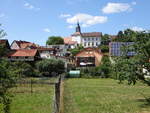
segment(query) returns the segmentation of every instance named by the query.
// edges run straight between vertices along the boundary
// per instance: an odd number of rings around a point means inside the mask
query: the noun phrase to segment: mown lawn
[[[52,113],[53,109],[52,106],[53,108],[53,99],[54,91],[54,87],[53,85],[41,84],[34,84],[33,87],[33,93],[31,93],[31,86],[30,84],[26,85],[22,84],[18,84],[18,87],[16,87],[10,90],[10,92],[15,96],[11,99],[13,99],[11,105],[11,113]]]
[[[126,84],[118,84],[117,81],[110,79],[69,79],[65,81],[64,94],[64,113],[150,113],[150,104],[148,105],[143,95],[147,96],[149,95],[150,97],[150,87],[147,86],[141,83],[136,84],[135,86],[131,85],[130,86]]]

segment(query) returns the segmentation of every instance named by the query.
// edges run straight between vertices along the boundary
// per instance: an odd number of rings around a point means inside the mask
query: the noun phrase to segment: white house
[[[71,35],[71,41],[76,42],[77,42],[77,45],[81,45],[85,48],[90,47],[97,47],[101,44],[101,40],[102,34],[101,32],[92,32],[82,33],[81,30],[79,23],[77,23],[76,32],[75,33]],[[65,39],[64,40],[65,42]]]

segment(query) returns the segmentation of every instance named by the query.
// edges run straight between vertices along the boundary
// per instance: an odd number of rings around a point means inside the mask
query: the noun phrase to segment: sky
[[[24,40],[36,43],[44,46],[46,41],[49,36],[56,36],[67,37],[74,33],[77,21],[80,23],[82,32],[101,32],[104,34],[108,34],[113,35],[117,34],[119,30],[123,30],[129,28],[136,31],[149,30],[150,20],[150,15],[149,13],[150,9],[149,4],[150,6],[150,0],[0,0],[0,23],[7,34],[6,38],[8,39],[10,43],[14,40]]]

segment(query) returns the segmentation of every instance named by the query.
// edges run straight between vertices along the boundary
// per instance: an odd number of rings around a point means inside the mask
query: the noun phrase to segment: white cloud
[[[133,26],[135,27],[130,28],[131,30],[139,32],[142,31],[143,31],[145,30],[141,27]]]
[[[31,9],[36,8],[34,6],[28,3],[25,3],[24,6],[29,9]]]
[[[126,3],[108,3],[102,10],[103,13],[109,14],[114,13],[118,13],[127,11],[131,11],[132,9],[130,4]]]
[[[6,17],[5,16],[5,14],[4,13],[0,13],[0,18]]]
[[[66,18],[72,16],[69,14],[62,14],[61,13],[60,18]]]
[[[72,24],[76,24],[78,20],[81,24],[82,22],[82,26],[85,27],[86,27],[97,24],[101,24],[107,22],[108,18],[105,16],[94,16],[87,14],[81,13],[79,13],[75,15],[66,19],[67,23]]]
[[[48,28],[44,28],[43,31],[49,33],[52,31]]]
[[[75,27],[73,25],[69,25],[69,26],[67,27],[71,29]]]
[[[26,2],[24,5],[25,8],[32,10],[34,9],[35,11],[39,11],[41,9],[39,8],[38,8],[29,3]]]
[[[138,4],[134,1],[130,4],[134,5]]]

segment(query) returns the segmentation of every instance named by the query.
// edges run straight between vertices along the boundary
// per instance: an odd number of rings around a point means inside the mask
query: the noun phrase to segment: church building
[[[81,32],[81,28],[79,24],[79,22],[77,23],[76,32],[75,33],[71,35],[71,37],[72,41],[77,42],[78,45],[81,45],[85,48],[91,47],[95,47],[95,48],[99,46],[101,44],[101,40],[102,34],[101,32],[89,32],[83,33]]]

